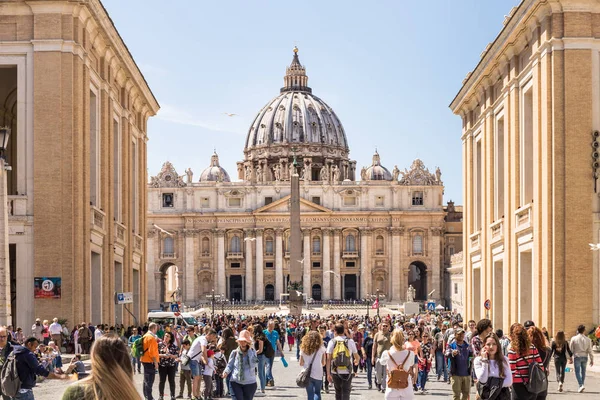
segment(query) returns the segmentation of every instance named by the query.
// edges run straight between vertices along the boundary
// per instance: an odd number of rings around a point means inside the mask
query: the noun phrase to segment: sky
[[[465,75],[475,68],[485,47],[500,33],[505,16],[520,0],[487,0],[371,1],[305,0],[301,2],[250,0],[229,1],[181,0],[101,0],[161,106],[161,111],[148,122],[148,175],[156,175],[165,161],[171,161],[181,176],[188,167],[194,170],[194,181],[208,165],[214,148],[219,155],[221,164],[233,179],[237,178],[236,162],[243,160],[243,150],[248,129],[259,110],[280,92],[285,71],[292,59],[294,46],[298,46],[300,61],[305,67],[313,93],[332,107],[344,126],[350,149],[350,158],[357,161],[357,170],[370,165],[375,149],[380,153],[382,164],[390,170],[396,165],[402,170],[410,167],[414,159],[420,158],[432,173],[439,165],[445,187],[445,199],[462,205],[461,118],[453,114],[448,106],[460,88]],[[229,118],[225,113],[239,114]]]

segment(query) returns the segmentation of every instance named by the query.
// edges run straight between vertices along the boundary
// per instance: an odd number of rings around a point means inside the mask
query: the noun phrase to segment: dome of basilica
[[[219,158],[216,152],[211,156],[211,162],[210,166],[205,169],[201,172],[199,182],[206,182],[210,181],[223,182],[230,182],[230,178],[226,170],[219,165]]]
[[[372,164],[369,168],[363,167],[361,174],[361,180],[384,180],[389,181],[393,180],[392,175],[387,168],[381,165],[380,158],[377,150],[373,156]]]

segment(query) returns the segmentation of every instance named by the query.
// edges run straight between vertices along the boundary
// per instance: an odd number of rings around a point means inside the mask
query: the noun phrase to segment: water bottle
[[[281,361],[284,367],[286,368],[288,367],[288,363],[284,356],[281,356]]]

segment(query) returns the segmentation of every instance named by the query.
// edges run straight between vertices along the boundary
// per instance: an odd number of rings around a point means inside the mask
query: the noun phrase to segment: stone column
[[[341,230],[335,228],[334,233],[334,240],[333,259],[334,285],[333,298],[336,300],[342,300],[342,281],[340,265],[341,249]]]
[[[164,302],[163,281],[163,276],[162,272],[158,271],[154,271],[154,281],[156,289],[156,309],[160,308],[160,303]]]
[[[339,272],[337,277],[336,275],[330,273],[330,261],[331,257],[330,252],[330,239],[331,229],[326,228],[322,230],[322,246],[323,266],[322,264],[323,274],[322,299],[325,300],[331,300],[331,286],[332,274],[334,280],[339,281]]]
[[[392,300],[399,300],[401,297],[402,286],[401,285],[401,273],[402,269],[401,260],[401,229],[395,227],[391,228],[392,238],[392,262],[390,270],[390,278],[392,282],[392,291],[390,295]]]
[[[10,271],[9,248],[9,229],[8,218],[7,173],[5,169],[6,162],[0,157],[0,248],[0,295],[3,303],[0,309],[0,323],[4,325],[12,325],[11,306],[11,282]]]
[[[302,229],[303,239],[303,291],[308,297],[312,297],[312,293],[311,288],[312,288],[311,281],[311,256],[310,229]]]
[[[226,285],[225,262],[225,230],[217,230],[217,266],[216,270],[217,280],[217,293],[224,294],[226,293]]]
[[[369,292],[369,279],[368,275],[370,274],[369,270],[370,270],[368,263],[369,259],[368,248],[368,238],[370,234],[370,228],[361,228],[360,231],[361,246],[360,249],[360,293],[356,296],[359,298],[364,298]]]
[[[160,287],[156,286],[155,279],[152,279],[152,275],[156,270],[156,265],[155,261],[157,255],[155,246],[157,233],[155,229],[149,229],[147,232],[146,254],[147,266],[147,290],[148,296],[147,298],[149,309],[158,309],[158,299],[157,299]],[[140,279],[140,286],[139,291],[142,291],[143,282]]]
[[[283,229],[275,229],[275,270],[275,301],[279,300],[278,297],[281,293],[284,293],[283,286],[283,239],[282,237],[283,233]]]
[[[195,297],[195,281],[194,249],[195,249],[194,242],[195,232],[191,230],[184,230],[185,239],[185,273],[184,284],[179,279],[177,283],[183,292],[183,297],[186,302],[194,303]],[[178,271],[183,273],[184,271]]]
[[[245,295],[244,300],[254,300],[253,279],[253,261],[252,246],[253,240],[245,240]],[[244,231],[245,233],[245,239],[250,239],[254,237],[254,233],[252,229],[248,229]]]
[[[435,291],[432,295],[433,299],[438,303],[440,303],[442,293],[441,282],[440,257],[441,257],[440,250],[440,237],[442,229],[441,227],[433,227],[430,229],[432,236],[429,245],[430,249],[431,267],[431,287],[427,286],[427,291],[430,292],[435,289]]]
[[[263,274],[264,270],[263,253],[263,229],[255,229],[256,239],[256,279],[255,300],[264,300],[264,285]]]

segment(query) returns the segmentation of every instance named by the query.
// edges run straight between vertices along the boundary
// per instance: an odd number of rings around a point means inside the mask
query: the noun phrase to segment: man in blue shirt
[[[273,320],[269,320],[268,324],[268,328],[264,332],[264,333],[271,344],[276,353],[283,355],[282,348],[279,339],[279,333],[274,328],[275,324]],[[272,373],[272,369],[273,365],[274,357],[272,358],[266,358],[266,364],[267,368],[266,373],[266,379],[267,381],[266,386],[273,387],[274,385],[274,379]]]
[[[462,395],[462,399],[465,400],[469,399],[470,385],[471,359],[473,356],[473,352],[471,347],[465,340],[465,333],[462,328],[458,328],[455,332],[455,341],[447,346],[446,355],[450,360],[451,364],[451,384],[453,392],[453,400],[460,400]]]

